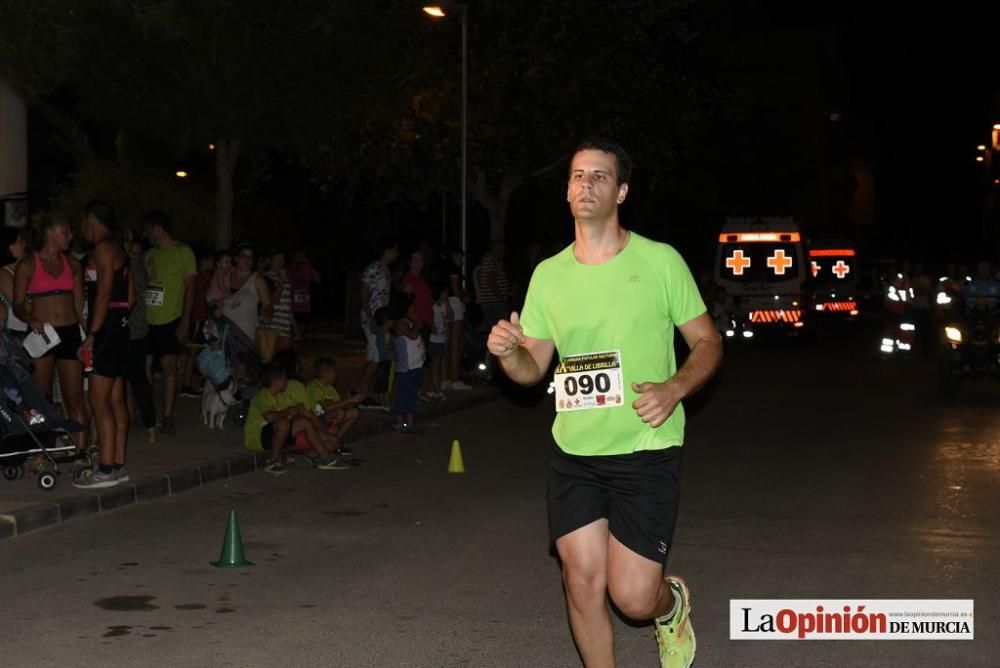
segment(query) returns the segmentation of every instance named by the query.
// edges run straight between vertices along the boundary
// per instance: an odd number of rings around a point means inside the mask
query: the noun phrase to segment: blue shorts
[[[417,395],[423,379],[423,368],[404,372],[396,372],[396,395],[392,414],[399,416],[412,415],[417,412]]]

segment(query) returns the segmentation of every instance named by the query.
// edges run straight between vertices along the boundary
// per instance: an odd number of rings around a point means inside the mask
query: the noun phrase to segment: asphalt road
[[[423,435],[383,437],[357,446],[364,466],[339,473],[294,469],[282,479],[257,473],[164,500],[0,542],[0,663],[5,666],[579,666],[566,623],[557,563],[548,550],[543,487],[551,406],[504,400],[430,424]],[[944,403],[934,396],[930,362],[878,360],[875,340],[837,333],[807,345],[765,344],[731,350],[719,382],[691,404],[680,518],[667,570],[684,575],[692,588],[699,666],[992,666],[996,664],[1000,542],[996,534],[1000,493],[1000,388],[982,381],[964,388],[958,399]],[[732,598],[973,598],[976,606],[975,641],[730,641],[727,605]],[[651,628],[617,621],[619,666],[657,666]],[[246,553],[256,566],[235,570],[215,570],[229,510],[238,510]],[[452,439],[460,439],[467,472],[457,476],[445,472]]]

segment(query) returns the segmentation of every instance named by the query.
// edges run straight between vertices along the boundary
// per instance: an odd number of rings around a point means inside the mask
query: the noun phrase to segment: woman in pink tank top
[[[57,369],[67,418],[84,426],[85,430],[75,434],[79,448],[85,447],[86,415],[83,399],[83,369],[78,354],[83,338],[81,333],[84,297],[82,268],[78,262],[67,254],[74,236],[64,218],[48,215],[37,229],[37,250],[27,254],[17,263],[14,279],[14,310],[16,315],[28,324],[32,332],[43,333],[46,324],[51,324],[59,336],[61,342],[41,357],[34,360],[34,377],[51,398],[54,373]]]

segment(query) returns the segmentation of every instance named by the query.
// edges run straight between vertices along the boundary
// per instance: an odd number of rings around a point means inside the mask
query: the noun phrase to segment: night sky
[[[984,13],[962,20],[943,12],[922,17],[903,17],[897,22],[867,22],[855,17],[845,23],[845,55],[852,81],[852,111],[871,121],[872,134],[866,137],[876,169],[879,226],[885,229],[879,236],[882,252],[891,252],[893,247],[933,261],[943,247],[949,255],[962,257],[986,240],[996,250],[996,231],[991,229],[989,239],[980,239],[984,202],[993,189],[983,167],[975,162],[977,144],[989,144],[991,126],[1000,119],[994,97],[998,90],[996,46],[990,37],[992,20]]]

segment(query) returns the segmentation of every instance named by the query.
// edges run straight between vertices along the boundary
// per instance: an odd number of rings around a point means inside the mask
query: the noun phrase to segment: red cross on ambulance
[[[843,260],[839,260],[832,269],[832,272],[837,275],[838,279],[842,279],[850,272],[850,268]]]
[[[725,262],[727,268],[731,269],[734,276],[742,276],[745,269],[749,268],[751,262],[750,258],[745,257],[742,250],[738,249],[734,251],[732,256],[727,258]]]
[[[767,258],[766,262],[768,267],[774,270],[775,274],[780,276],[785,274],[785,271],[792,266],[793,262],[791,257],[786,256],[784,249],[776,249],[773,255]]]

